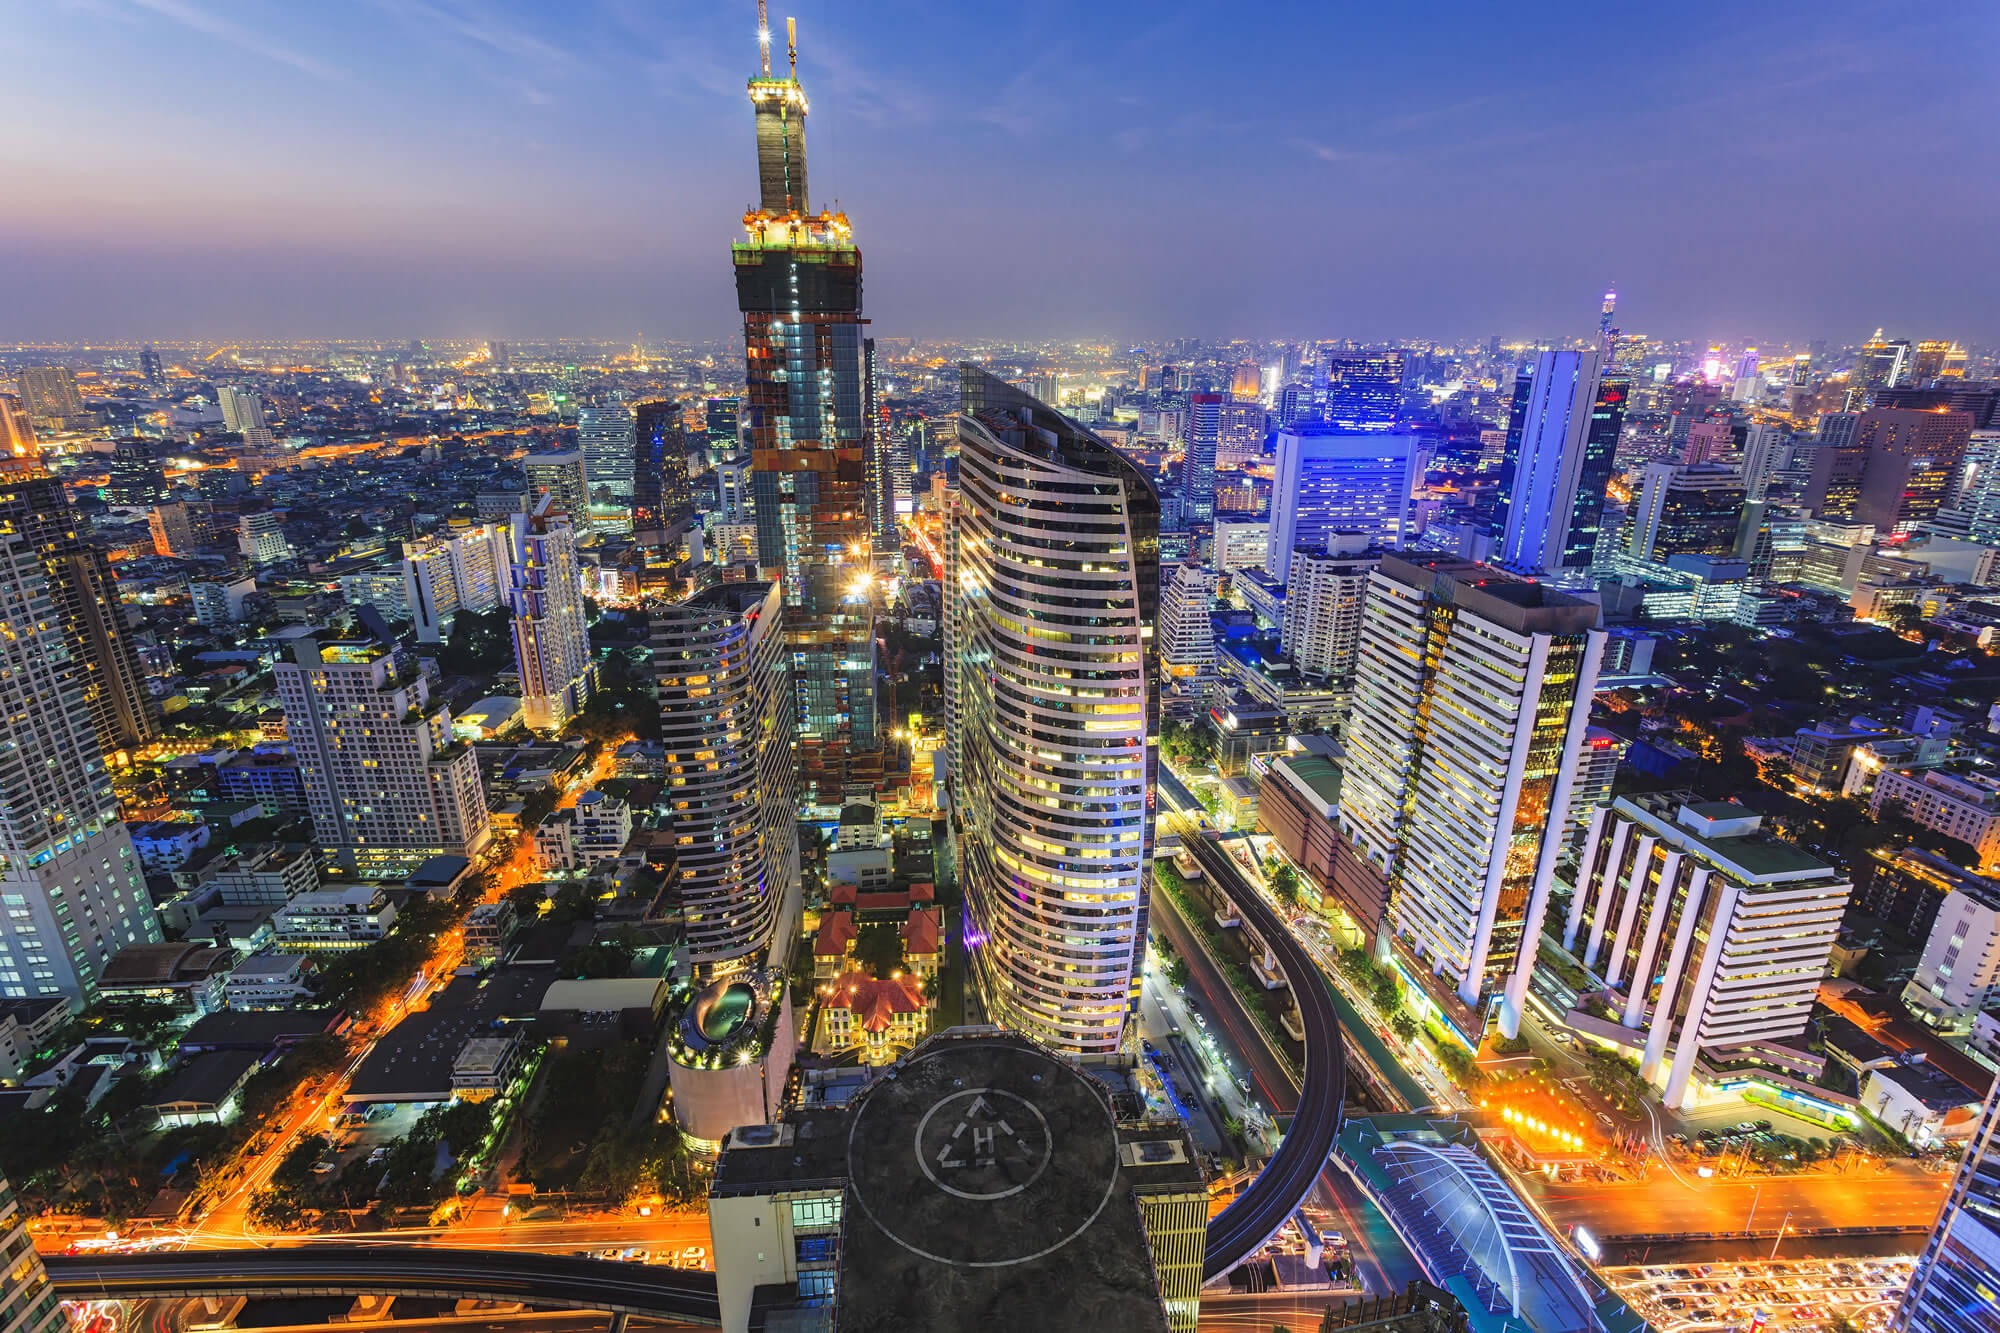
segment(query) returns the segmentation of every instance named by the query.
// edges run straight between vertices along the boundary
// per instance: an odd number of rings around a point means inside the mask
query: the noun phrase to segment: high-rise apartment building
[[[724,458],[717,463],[715,469],[718,503],[716,522],[726,524],[754,523],[752,465],[749,456]]]
[[[1263,569],[1270,542],[1270,526],[1268,520],[1233,516],[1221,516],[1214,523],[1212,539],[1212,564],[1219,572],[1239,569]]]
[[[1224,396],[1216,393],[1194,393],[1189,396],[1188,428],[1180,476],[1185,527],[1201,527],[1213,522],[1215,512],[1215,469],[1222,414],[1225,402]]]
[[[147,744],[158,736],[157,715],[117,593],[116,580],[105,552],[83,540],[81,523],[71,506],[66,488],[33,458],[0,459],[0,527],[18,550],[31,551],[41,562],[47,594],[53,604],[99,751],[105,756]]]
[[[433,855],[474,856],[491,840],[491,830],[476,758],[468,745],[452,740],[452,718],[444,702],[431,700],[428,681],[409,652],[372,641],[329,642],[308,639],[297,642],[292,662],[278,662],[274,671],[290,744],[296,757],[318,843],[328,863],[362,878],[401,878]]]
[[[514,616],[513,636],[525,725],[536,731],[559,732],[582,710],[595,686],[595,663],[590,644],[574,534],[568,514],[559,511],[554,495],[543,495],[532,512],[512,519],[510,600]]]
[[[27,1220],[8,1182],[0,1178],[0,1251],[10,1256],[0,1278],[0,1309],[5,1311],[4,1333],[63,1333],[71,1327],[27,1229]]]
[[[1861,349],[1849,377],[1845,407],[1847,411],[1857,412],[1870,405],[1876,390],[1892,388],[1908,383],[1913,364],[1914,350],[1908,339],[1886,339],[1879,328]]]
[[[1973,430],[1974,417],[1966,412],[1871,408],[1859,416],[1853,447],[1866,453],[1853,519],[1874,525],[1881,536],[1904,532],[1935,517],[1949,499]]]
[[[589,516],[593,526],[616,532],[631,530],[637,454],[634,409],[621,403],[608,406],[581,409],[578,416],[578,445],[583,457],[589,496]]]
[[[2000,882],[1968,874],[1946,895],[1927,937],[1916,970],[1901,992],[1905,1008],[1933,1027],[1961,1037],[1970,1031],[1975,1018],[2000,997]]]
[[[15,375],[22,401],[31,419],[47,421],[60,427],[63,423],[84,413],[84,407],[73,372],[66,366],[23,367]]]
[[[1588,567],[1594,554],[1629,386],[1622,380],[1601,378],[1597,351],[1547,351],[1517,378],[1499,478],[1499,500],[1494,522],[1498,543],[1494,559],[1504,566],[1527,574]]]
[[[1356,532],[1388,548],[1400,545],[1407,534],[1411,496],[1422,473],[1422,452],[1416,435],[1397,432],[1343,430],[1332,426],[1303,424],[1279,431],[1271,492],[1270,537],[1263,569],[1274,579],[1286,578],[1293,549],[1325,546],[1331,534]]]
[[[0,669],[0,706],[7,720],[7,752],[0,762],[0,992],[7,998],[64,995],[83,1007],[95,998],[97,978],[108,959],[125,944],[158,942],[162,934],[106,770],[92,695],[92,667],[72,637],[63,605],[77,594],[57,584],[72,575],[67,562],[51,559],[36,531],[38,482],[47,479],[37,463],[25,459],[0,461]]]
[[[1340,799],[1340,827],[1391,881],[1390,923],[1409,949],[1469,1005],[1479,1004],[1495,981],[1505,979],[1502,1031],[1515,1032],[1535,951],[1522,945],[1537,938],[1564,836],[1604,640],[1594,605],[1537,583],[1450,556],[1386,554],[1370,579],[1357,656],[1355,706],[1345,735],[1349,759]]]
[[[1742,457],[1742,473],[1747,502],[1764,501],[1774,475],[1789,459],[1791,447],[1790,439],[1784,428],[1774,423],[1752,423],[1746,428]]]
[[[1588,968],[1594,968],[1612,990],[1616,1022],[1635,1033],[1642,1077],[1663,1083],[1666,1106],[1684,1108],[1698,1086],[1714,1086],[1733,1065],[1763,1063],[1757,1048],[1803,1037],[1852,886],[1844,874],[1822,859],[1761,829],[1761,816],[1733,802],[1697,802],[1686,793],[1619,798],[1593,812],[1563,933],[1564,945]]]
[[[1327,423],[1342,430],[1380,431],[1393,430],[1401,418],[1401,388],[1406,366],[1406,353],[1401,348],[1353,353],[1336,353],[1327,360],[1328,383],[1324,418]]]
[[[1647,463],[1628,523],[1628,551],[1636,560],[1664,563],[1674,555],[1728,556],[1734,551],[1745,504],[1745,491],[1739,472],[1733,466],[1711,463],[1688,465],[1666,462]]]
[[[106,467],[108,479],[100,494],[107,504],[129,506],[150,506],[167,498],[168,490],[156,443],[143,438],[117,441]]]
[[[741,447],[739,427],[740,400],[734,397],[707,398],[704,403],[705,438],[711,461],[715,462],[738,455]]]
[[[239,549],[254,565],[263,565],[288,561],[294,556],[283,530],[283,514],[277,510],[261,509],[243,512],[239,518]]]
[[[1262,458],[1266,437],[1264,408],[1255,400],[1233,400],[1224,403],[1221,410],[1216,460],[1217,467],[1236,467]]]
[[[1892,1333],[1995,1333],[2000,1330],[2000,1082],[1996,1082],[1985,1102],[1939,1216],[1890,1325]]]
[[[457,612],[485,613],[510,602],[511,588],[510,528],[484,521],[464,528],[453,527],[403,545],[404,601],[420,642],[442,642],[451,630]]]
[[[899,545],[896,514],[898,499],[907,489],[907,484],[894,462],[894,442],[890,427],[888,406],[881,393],[875,339],[864,339],[864,368],[865,414],[870,424],[867,433],[867,472],[866,503],[869,525],[876,549],[893,552]]]
[[[246,436],[246,441],[253,431],[268,431],[268,425],[262,398],[254,391],[230,385],[225,385],[218,388],[218,401],[226,430]]]
[[[793,715],[782,593],[774,583],[727,583],[652,612],[652,658],[661,723],[665,792],[675,834],[690,960],[701,979],[745,960],[762,960],[776,945],[788,955],[800,916],[795,765],[791,751]]]
[[[1216,660],[1214,637],[1210,615],[1215,596],[1215,572],[1192,562],[1179,564],[1161,586],[1156,641],[1163,675],[1175,677],[1201,677],[1213,674]]]
[[[1939,516],[1952,518],[1955,531],[1975,542],[1988,545],[2000,545],[2000,430],[1982,430],[1971,434],[1954,486],[1950,502],[1951,514]]]
[[[22,457],[35,455],[38,447],[36,437],[21,399],[14,394],[0,393],[0,457]]]
[[[174,558],[189,558],[202,547],[213,542],[216,537],[212,505],[207,500],[156,505],[149,514],[149,527],[156,555]]]
[[[694,517],[694,495],[688,463],[688,441],[683,408],[677,401],[655,401],[639,404],[636,410],[636,440],[633,530],[649,542],[660,543],[672,528]]]
[[[1068,1053],[1116,1052],[1138,1000],[1152,845],[1151,793],[1157,724],[1149,648],[1158,599],[1158,499],[1149,481],[1113,447],[1032,398],[969,364],[961,365],[960,483],[946,541],[946,662],[949,809],[966,910],[969,967],[993,1020]]]
[[[141,350],[141,375],[149,387],[163,390],[166,386],[166,376],[161,358],[155,349],[149,346]]]
[[[539,492],[552,497],[556,510],[566,516],[574,528],[580,531],[588,527],[589,486],[586,474],[584,456],[580,449],[558,453],[530,454],[523,459],[522,465],[530,498]]]
[[[741,408],[753,465],[758,557],[764,578],[778,580],[787,605],[800,735],[825,752],[870,753],[879,750],[875,709],[875,644],[871,588],[872,540],[866,494],[872,430],[862,331],[862,258],[844,213],[810,212],[804,131],[808,100],[794,70],[782,77],[771,74],[766,44],[762,72],[747,85],[756,118],[760,193],[758,206],[743,217],[747,237],[731,247],[746,344],[746,392]]]
[[[1281,654],[1302,672],[1338,681],[1353,676],[1369,577],[1379,564],[1381,551],[1372,547],[1366,537],[1349,534],[1331,534],[1325,547],[1294,549],[1286,581],[1284,612],[1281,628]]]

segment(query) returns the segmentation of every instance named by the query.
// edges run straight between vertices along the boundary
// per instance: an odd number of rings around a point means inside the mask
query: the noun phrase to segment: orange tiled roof
[[[822,920],[815,938],[814,951],[815,957],[840,957],[845,955],[857,933],[852,914],[843,910],[827,913]]]
[[[940,909],[917,908],[912,910],[909,918],[900,931],[906,953],[914,955],[932,955],[938,953],[942,926],[942,914]]]
[[[909,975],[887,980],[875,979],[857,970],[842,975],[834,984],[834,993],[824,1004],[824,1009],[847,1008],[853,1012],[855,1019],[866,1031],[878,1033],[888,1029],[896,1015],[921,1012],[926,1005],[916,978]]]

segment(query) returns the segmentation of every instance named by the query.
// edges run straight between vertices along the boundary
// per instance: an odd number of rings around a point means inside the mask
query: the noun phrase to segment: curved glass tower
[[[1158,499],[1146,478],[1111,446],[1019,390],[965,364],[961,367],[960,474],[947,549],[948,775],[954,842],[965,892],[967,953],[990,1019],[1072,1054],[1116,1051],[1136,1006],[1146,930],[1157,712],[1150,671],[1158,587]]]

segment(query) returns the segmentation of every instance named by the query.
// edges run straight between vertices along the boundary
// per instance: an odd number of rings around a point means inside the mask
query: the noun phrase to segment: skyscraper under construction
[[[808,101],[796,75],[796,40],[788,40],[789,71],[781,77],[771,72],[769,32],[760,3],[761,70],[747,85],[755,113],[760,199],[743,219],[747,237],[731,247],[746,341],[747,387],[740,414],[750,444],[761,573],[782,586],[795,685],[802,777],[835,800],[844,781],[879,776],[868,484],[870,430],[861,294],[861,256],[844,213],[810,210],[804,132]]]

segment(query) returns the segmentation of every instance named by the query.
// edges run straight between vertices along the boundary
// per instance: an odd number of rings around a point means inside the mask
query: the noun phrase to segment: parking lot
[[[330,1145],[330,1151],[321,1161],[329,1172],[358,1158],[368,1158],[379,1161],[387,1157],[388,1151],[411,1131],[427,1106],[413,1103],[379,1103],[367,1108],[367,1112],[345,1111],[333,1117],[322,1130]]]
[[[1669,1267],[1609,1267],[1598,1271],[1614,1290],[1663,1333],[1694,1333],[1754,1326],[1821,1330],[1842,1316],[1871,1331],[1885,1328],[1908,1283],[1914,1260],[1909,1258],[1839,1260],[1796,1260]]]

